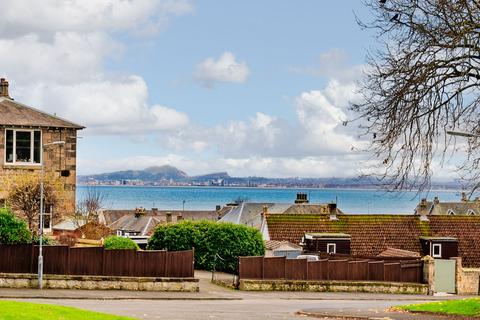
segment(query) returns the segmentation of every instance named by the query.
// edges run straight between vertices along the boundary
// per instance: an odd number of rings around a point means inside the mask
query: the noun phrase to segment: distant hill
[[[171,179],[175,180],[179,180],[188,178],[188,175],[184,172],[172,166],[168,165],[162,166],[155,166],[147,168],[143,170],[135,170],[119,171],[108,173],[104,173],[95,175],[85,176],[81,176],[78,178],[87,179],[93,179],[101,181],[124,180],[133,180],[152,181],[156,181],[164,179],[170,180]]]
[[[226,172],[217,172],[219,173],[214,173],[196,176],[192,177],[193,180],[212,180],[225,179],[229,179],[232,177]]]

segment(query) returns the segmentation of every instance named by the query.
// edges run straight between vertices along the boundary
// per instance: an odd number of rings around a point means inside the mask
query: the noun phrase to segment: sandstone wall
[[[94,290],[120,290],[143,291],[183,292],[199,292],[199,284],[198,279],[190,278],[162,278],[140,277],[117,277],[95,276],[78,276],[56,275],[44,275],[43,289],[71,289]],[[31,274],[16,274],[0,273],[0,288],[38,288],[37,275]]]
[[[45,144],[57,141],[64,141],[67,143],[63,146],[53,146],[46,149],[43,155],[43,159],[45,166],[45,171],[53,174],[61,179],[64,191],[63,198],[59,201],[59,205],[55,210],[61,216],[67,216],[73,214],[75,207],[76,171],[76,149],[77,147],[76,130],[70,129],[42,129],[42,143]],[[41,165],[13,165],[5,165],[5,129],[0,127],[0,181],[3,176],[20,172],[34,172],[40,174],[41,170]],[[68,170],[71,174],[67,177],[61,177],[62,170]],[[0,199],[4,198],[5,194],[0,194]],[[55,224],[60,221],[54,221]]]

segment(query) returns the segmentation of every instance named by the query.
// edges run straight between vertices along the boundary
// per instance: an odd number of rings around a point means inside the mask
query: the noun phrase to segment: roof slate
[[[389,247],[421,253],[420,237],[454,237],[458,239],[459,254],[463,259],[464,267],[480,267],[480,216],[429,216],[429,221],[420,221],[419,216],[407,215],[338,215],[336,220],[331,220],[326,215],[311,214],[313,215],[267,215],[267,221],[269,233],[271,240],[288,241],[295,243],[299,243],[304,234],[309,232],[332,233],[345,233],[351,235],[351,253],[355,255],[370,256],[376,256]]]
[[[85,128],[82,126],[36,109],[25,105],[4,97],[0,97],[0,126],[23,127],[44,127],[69,128],[79,130]]]

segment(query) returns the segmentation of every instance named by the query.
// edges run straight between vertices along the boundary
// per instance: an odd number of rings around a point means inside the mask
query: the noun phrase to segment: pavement
[[[211,273],[199,271],[195,275],[200,281],[200,293],[148,292],[111,290],[105,291],[97,290],[58,290],[0,289],[0,299],[11,299],[19,301],[28,301],[76,307],[101,312],[129,316],[140,319],[299,319],[309,317],[331,319],[449,319],[445,317],[394,312],[388,310],[392,307],[398,305],[440,300],[466,298],[457,296],[394,295],[390,294],[344,293],[286,292],[249,292],[234,290],[215,285],[210,282]],[[215,277],[223,279],[233,279],[231,275],[217,273]]]

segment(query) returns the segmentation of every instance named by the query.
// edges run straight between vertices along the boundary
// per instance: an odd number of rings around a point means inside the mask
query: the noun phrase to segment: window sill
[[[3,164],[3,168],[5,169],[20,170],[41,170],[42,166],[41,164]]]

